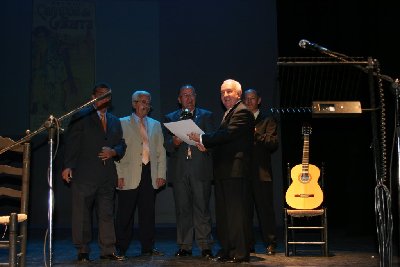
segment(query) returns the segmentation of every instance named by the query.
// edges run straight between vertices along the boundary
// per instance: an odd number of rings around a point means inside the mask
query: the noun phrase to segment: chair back
[[[3,153],[0,158],[0,199],[10,199],[10,201],[1,201],[4,203],[13,203],[19,200],[19,206],[0,217],[0,223],[8,226],[8,238],[0,239],[0,248],[4,248],[9,250],[9,260],[7,264],[10,266],[25,266],[26,258],[27,228],[28,209],[29,197],[30,166],[31,146],[29,142],[18,144],[13,140],[9,138],[0,136],[0,151],[9,148],[7,152]]]

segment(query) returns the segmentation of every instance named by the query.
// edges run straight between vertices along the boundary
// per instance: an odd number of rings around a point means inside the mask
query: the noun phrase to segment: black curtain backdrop
[[[131,95],[133,90],[144,89],[151,92],[153,110],[152,115],[155,119],[162,120],[163,115],[176,109],[178,88],[183,84],[190,83],[196,87],[198,95],[197,104],[215,112],[216,120],[221,120],[223,112],[219,90],[221,83],[229,77],[240,81],[244,89],[252,87],[260,90],[263,96],[263,107],[268,109],[276,99],[273,98],[277,56],[276,10],[275,1],[253,1],[225,0],[221,1],[145,0],[94,0],[96,7],[96,79],[110,83],[113,90],[113,113],[120,117],[125,116],[131,112]],[[5,1],[1,26],[7,36],[2,44],[1,54],[2,58],[0,82],[3,86],[0,99],[1,115],[0,134],[19,138],[29,124],[29,102],[32,14],[32,1]],[[47,210],[48,188],[46,174],[48,163],[47,134],[34,137],[33,144],[30,227],[43,227],[47,225]],[[70,190],[60,179],[63,145],[63,135],[61,135],[59,151],[54,167],[55,215],[55,227],[70,227]],[[166,188],[157,196],[157,223],[175,223],[174,202],[171,188]],[[277,188],[281,188],[280,179],[279,153],[276,157]],[[277,210],[282,211],[282,198],[278,193]],[[281,223],[280,217],[276,220]]]

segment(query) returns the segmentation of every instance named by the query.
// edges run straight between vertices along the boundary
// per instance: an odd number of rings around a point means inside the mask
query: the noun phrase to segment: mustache
[[[133,109],[137,111],[148,112],[152,111],[152,106],[148,106],[146,107],[142,107],[138,109]]]

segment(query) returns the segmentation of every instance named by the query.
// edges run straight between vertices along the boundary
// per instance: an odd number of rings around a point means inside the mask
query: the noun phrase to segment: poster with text
[[[37,129],[52,115],[57,118],[78,107],[90,100],[91,91],[95,77],[95,3],[73,0],[33,0],[32,44],[32,75],[30,93],[30,129]],[[68,119],[61,124],[66,127]]]

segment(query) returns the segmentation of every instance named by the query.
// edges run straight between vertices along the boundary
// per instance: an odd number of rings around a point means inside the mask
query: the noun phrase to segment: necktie
[[[229,113],[230,109],[228,110],[224,113],[221,123],[222,124],[223,124],[228,113]]]
[[[140,118],[140,132],[142,139],[143,148],[142,149],[142,163],[147,164],[149,161],[149,144],[148,137],[145,125],[144,124],[144,119],[142,118]]]
[[[105,113],[100,113],[100,117],[101,123],[104,131],[105,133],[107,129],[107,125]]]

